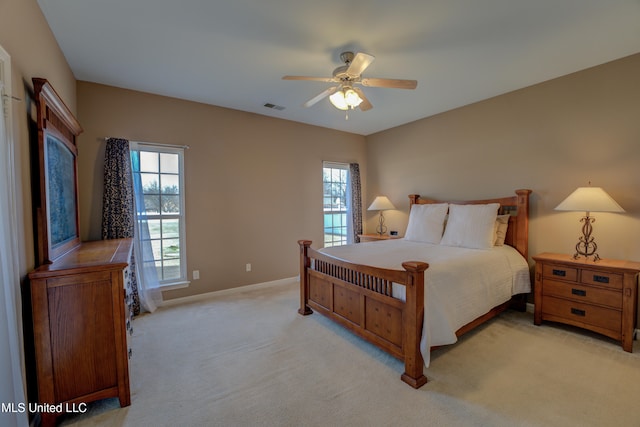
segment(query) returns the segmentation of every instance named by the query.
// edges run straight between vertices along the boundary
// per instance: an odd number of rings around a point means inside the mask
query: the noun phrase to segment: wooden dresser
[[[130,405],[129,371],[131,316],[129,305],[130,283],[129,263],[133,239],[116,239],[83,243],[50,264],[43,265],[29,274],[38,396],[38,405],[47,405],[41,412],[43,426],[54,426],[57,417],[63,413],[83,409],[88,402],[110,397],[118,397],[122,407]]]
[[[633,342],[637,316],[637,300],[638,276],[640,272],[640,263],[630,261],[603,259],[596,262],[591,260],[575,259],[569,255],[545,253],[532,257],[536,261],[535,272],[535,300],[534,323],[539,326],[544,320],[564,323],[590,330],[620,341],[625,351],[632,352]]]

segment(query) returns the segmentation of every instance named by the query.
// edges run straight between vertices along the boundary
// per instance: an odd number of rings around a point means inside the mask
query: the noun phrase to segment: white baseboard
[[[534,313],[534,307],[535,307],[533,303],[526,302],[526,312],[529,313]]]
[[[216,296],[220,296],[243,292],[255,289],[277,286],[299,282],[299,276],[294,277],[248,285],[227,289],[178,298],[168,300],[164,300],[157,305],[160,307],[166,307],[199,301]]]

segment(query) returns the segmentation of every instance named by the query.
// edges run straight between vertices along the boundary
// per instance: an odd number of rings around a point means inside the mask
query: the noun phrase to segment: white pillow
[[[439,204],[413,204],[411,210],[407,229],[404,236],[405,240],[427,243],[438,244],[442,237],[445,216],[448,208],[448,203],[441,203]]]
[[[447,225],[441,241],[441,245],[480,249],[484,249],[491,248],[494,244],[496,236],[495,233],[495,224],[497,217],[497,213],[499,206],[498,202],[489,204],[477,205],[460,205],[450,204]]]
[[[511,215],[507,214],[503,215],[498,215],[495,224],[495,239],[494,246],[503,246],[505,242],[507,230],[508,229],[509,219]]]

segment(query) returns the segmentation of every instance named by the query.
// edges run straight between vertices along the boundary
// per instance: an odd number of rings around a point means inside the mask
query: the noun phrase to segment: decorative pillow
[[[478,249],[486,249],[494,246],[495,238],[495,224],[497,217],[498,203],[475,205],[461,205],[449,204],[449,215],[446,229],[440,243],[447,246],[454,246]]]
[[[504,215],[498,215],[495,224],[495,239],[494,246],[503,246],[504,244],[508,227],[510,215],[506,214]]]
[[[404,236],[405,240],[427,243],[438,244],[442,237],[445,216],[448,208],[448,203],[441,203],[439,204],[416,204],[412,206],[410,213],[408,225]]]

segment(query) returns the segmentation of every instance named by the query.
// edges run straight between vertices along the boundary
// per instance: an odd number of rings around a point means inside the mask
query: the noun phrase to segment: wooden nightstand
[[[360,242],[367,242],[380,240],[399,239],[402,237],[398,236],[393,236],[385,234],[384,235],[380,235],[376,233],[374,234],[361,234],[359,235],[360,239]]]
[[[545,320],[568,324],[590,330],[620,341],[624,351],[632,352],[633,341],[637,316],[637,299],[638,277],[640,270],[640,262],[605,259],[594,262],[592,260],[574,259],[571,255],[544,253],[533,257],[536,262],[535,271],[535,300],[534,323],[539,325]]]

